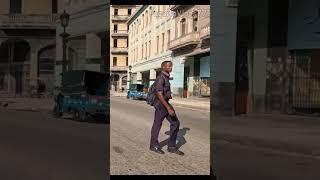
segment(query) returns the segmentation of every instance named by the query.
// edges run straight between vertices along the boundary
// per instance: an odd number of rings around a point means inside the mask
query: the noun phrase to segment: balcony
[[[169,45],[169,49],[172,50],[181,49],[179,48],[190,46],[196,45],[200,43],[199,32],[193,32],[188,34],[187,34],[181,37],[175,39],[171,41],[170,41]]]
[[[111,53],[124,54],[122,53],[127,54],[128,52],[128,48],[126,47],[112,47],[111,49]]]
[[[112,71],[127,71],[128,70],[128,66],[111,66],[110,69]]]
[[[111,35],[113,36],[111,37],[127,37],[128,35],[128,31],[126,30],[113,30]]]
[[[112,15],[112,21],[127,21],[129,19],[129,15]]]
[[[171,11],[175,11],[181,9],[183,9],[187,7],[187,5],[170,5],[170,7],[169,7]]]
[[[0,15],[0,27],[4,28],[50,28],[55,29],[56,27],[56,20],[60,17],[56,14],[42,15],[36,15],[16,14],[9,14],[3,15],[4,14]]]
[[[210,38],[210,24],[208,24],[204,26],[200,29],[200,38],[201,40],[205,39]]]

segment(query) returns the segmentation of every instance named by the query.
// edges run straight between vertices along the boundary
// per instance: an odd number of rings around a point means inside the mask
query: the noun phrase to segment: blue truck
[[[107,74],[98,72],[83,70],[76,70],[65,72],[62,76],[62,84],[61,89],[59,93],[55,98],[55,103],[53,111],[54,116],[58,118],[65,114],[73,114],[73,119],[79,121],[96,120],[100,119],[108,121],[110,119],[109,112],[109,97],[107,97],[108,82],[108,78]]]

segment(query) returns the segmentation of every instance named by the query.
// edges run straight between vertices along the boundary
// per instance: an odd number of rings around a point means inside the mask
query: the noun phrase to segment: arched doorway
[[[30,70],[30,64],[28,63],[30,60],[30,46],[28,42],[24,40],[20,39],[10,39],[3,42],[0,46],[0,91],[4,91],[11,94],[21,94],[28,89],[28,78],[30,75],[29,68]]]
[[[38,51],[38,72],[37,76],[39,81],[42,81],[45,85],[47,93],[48,92],[52,92],[54,88],[54,83],[55,73],[54,69],[55,63],[55,58],[56,52],[55,45],[50,45]]]
[[[127,88],[127,75],[126,75],[122,77],[121,80],[122,84],[121,82],[121,88],[122,90],[122,87],[125,92]]]
[[[119,89],[118,84],[120,77],[118,74],[112,74],[110,80],[111,78],[111,90],[116,91],[120,90]]]

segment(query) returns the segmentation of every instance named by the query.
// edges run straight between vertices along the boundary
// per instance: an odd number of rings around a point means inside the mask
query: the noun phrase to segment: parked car
[[[55,98],[55,104],[53,112],[56,117],[59,117],[63,115],[63,113],[69,113],[73,114],[73,119],[80,121],[85,121],[89,117],[94,120],[98,119],[109,120],[109,100],[107,96],[107,82],[108,78],[107,74],[92,71],[82,70],[76,70],[74,71],[68,71],[62,75],[62,85],[61,89],[59,93]]]
[[[127,95],[127,99],[128,99],[145,100],[147,95],[147,93],[143,90],[145,90],[144,85],[140,84],[130,84],[130,85]]]

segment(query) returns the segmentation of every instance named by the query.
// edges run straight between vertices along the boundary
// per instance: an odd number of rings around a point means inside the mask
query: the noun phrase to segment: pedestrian
[[[173,153],[180,155],[184,155],[184,153],[179,150],[176,146],[176,142],[177,136],[179,130],[180,122],[172,106],[169,102],[169,99],[172,99],[171,93],[171,89],[169,79],[172,68],[173,65],[171,61],[164,61],[161,65],[162,71],[158,76],[154,83],[156,98],[154,104],[155,109],[155,113],[153,125],[151,131],[150,150],[154,151],[160,154],[164,154],[164,151],[162,151],[158,141],[158,137],[162,124],[162,123],[165,118],[169,121],[170,125],[170,135],[168,145],[168,152]]]

